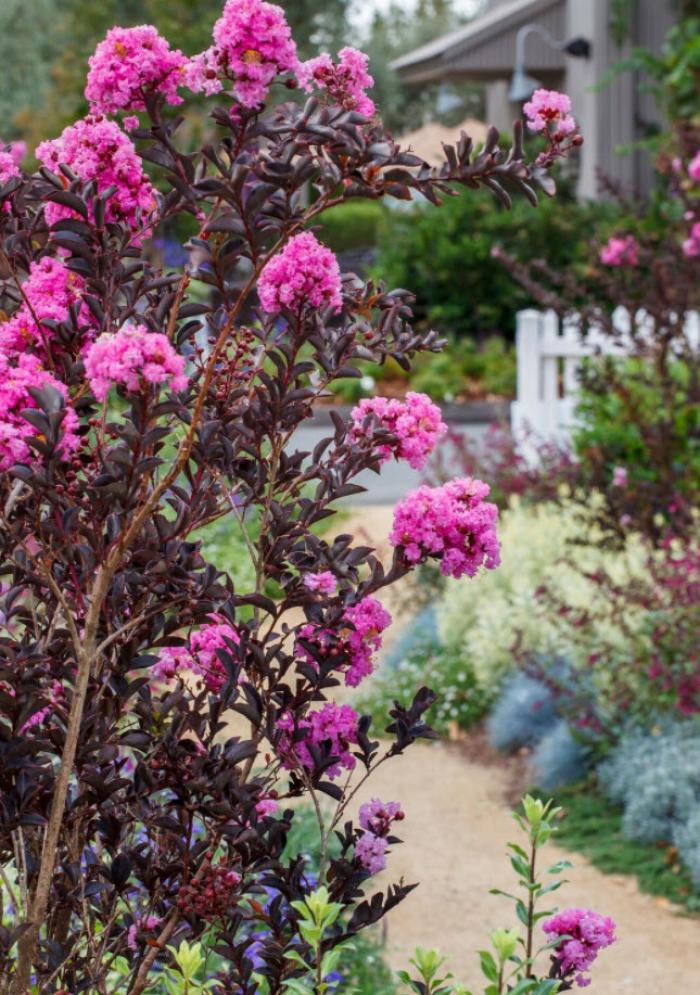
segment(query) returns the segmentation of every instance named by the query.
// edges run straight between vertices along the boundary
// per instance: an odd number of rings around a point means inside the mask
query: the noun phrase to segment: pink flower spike
[[[121,385],[131,392],[141,391],[145,384],[159,385],[167,382],[171,390],[178,391],[186,388],[188,380],[184,372],[185,360],[175,350],[165,334],[150,332],[144,325],[125,326],[118,333],[101,335],[91,346],[85,356],[86,375],[95,396],[100,402],[106,398],[112,386]]]
[[[322,571],[324,572],[306,574],[302,580],[306,588],[324,595],[332,596],[337,593],[337,581],[334,575],[329,571]]]
[[[498,510],[496,505],[485,500],[491,489],[479,479],[464,478],[451,481],[440,487],[423,486],[409,494],[395,506],[393,527],[390,537],[391,544],[402,549],[406,561],[410,564],[422,563],[431,558],[439,560],[442,575],[458,578],[465,575],[473,577],[480,568],[493,569],[500,564],[500,548],[497,534]]]
[[[553,950],[560,963],[560,974],[563,979],[575,975],[577,984],[581,987],[586,987],[591,981],[586,975],[601,950],[615,943],[615,924],[613,920],[588,909],[568,909],[557,914],[543,924],[543,929],[551,943],[558,937],[566,937]]]
[[[327,92],[331,100],[348,110],[352,110],[368,118],[372,117],[376,109],[374,102],[364,92],[374,86],[374,80],[368,71],[369,58],[366,54],[354,48],[346,47],[339,52],[339,61],[335,65],[330,56],[326,53],[301,64],[298,71],[298,77],[301,87],[309,92],[313,91],[314,87]]]
[[[299,720],[296,727],[306,737],[298,740],[294,737],[295,725],[293,715],[288,712],[279,717],[277,725],[283,732],[279,745],[279,750],[284,766],[288,769],[293,769],[300,765],[312,771],[316,765],[307,743],[319,747],[323,744],[328,744],[333,762],[323,773],[333,780],[345,770],[350,771],[354,769],[356,761],[350,750],[351,746],[357,744],[358,714],[348,705],[338,705],[328,701],[321,709],[309,712],[307,716]]]
[[[295,312],[309,306],[316,308],[329,307],[337,312],[342,308],[341,275],[337,259],[334,253],[319,242],[313,233],[305,232],[292,238],[281,252],[271,258],[264,267],[258,280],[258,291],[262,308],[269,314],[278,314],[285,308]]]
[[[571,134],[577,129],[576,121],[571,115],[571,100],[567,95],[559,92],[539,88],[533,95],[530,101],[525,104],[523,109],[530,129],[537,132],[547,131],[563,136]]]
[[[175,105],[183,102],[177,91],[184,81],[183,73],[188,59],[178,50],[171,50],[169,44],[151,24],[128,28],[113,27],[99,44],[90,59],[85,95],[92,113],[114,114],[120,111],[145,109],[145,94],[156,93],[163,95],[167,103]]]
[[[371,445],[378,430],[388,433],[397,440],[377,443],[377,451],[384,462],[393,457],[397,459],[405,458],[414,469],[422,469],[433,450],[447,432],[447,426],[442,420],[440,409],[424,393],[408,392],[404,401],[380,397],[363,399],[351,412],[348,437],[352,443],[368,439]]]
[[[637,266],[639,246],[634,236],[629,235],[625,236],[613,236],[601,250],[600,255],[600,261],[605,265],[612,267]]]

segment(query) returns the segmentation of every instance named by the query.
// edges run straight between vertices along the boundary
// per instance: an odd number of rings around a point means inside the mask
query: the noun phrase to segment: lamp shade
[[[511,82],[508,96],[511,103],[520,103],[530,99],[536,90],[541,87],[541,83],[537,80],[527,74],[522,67],[516,67]]]

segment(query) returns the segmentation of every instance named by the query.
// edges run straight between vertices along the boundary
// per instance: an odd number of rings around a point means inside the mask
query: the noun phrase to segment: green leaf
[[[479,951],[480,962],[482,972],[488,981],[496,982],[498,978],[498,968],[494,958],[490,952],[486,951]]]

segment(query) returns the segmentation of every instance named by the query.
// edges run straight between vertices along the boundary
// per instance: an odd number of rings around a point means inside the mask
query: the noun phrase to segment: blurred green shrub
[[[380,226],[386,213],[385,207],[378,202],[357,200],[345,203],[324,212],[317,220],[322,227],[321,238],[334,252],[341,253],[353,250],[371,248],[377,245]]]

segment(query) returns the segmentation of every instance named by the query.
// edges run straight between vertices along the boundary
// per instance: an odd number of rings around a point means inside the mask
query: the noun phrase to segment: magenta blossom
[[[200,678],[209,691],[217,695],[228,679],[227,671],[219,655],[220,651],[231,653],[231,644],[238,645],[240,641],[239,633],[229,624],[218,621],[217,616],[211,616],[213,621],[190,634],[188,647],[165,647],[160,650],[158,661],[152,670],[152,676],[157,680],[171,680],[181,677],[185,672],[189,672]]]
[[[183,390],[189,382],[184,372],[185,359],[177,353],[166,335],[149,331],[144,325],[126,326],[115,334],[106,334],[99,337],[88,350],[85,357],[86,374],[95,397],[101,401],[105,400],[112,386],[121,385],[131,392],[140,391],[145,383],[157,385],[168,383],[173,391]]]
[[[407,495],[395,508],[393,527],[390,537],[391,544],[402,549],[407,561],[413,565],[432,557],[440,561],[440,570],[443,575],[458,578],[465,575],[472,577],[482,567],[493,569],[500,564],[500,548],[497,533],[498,509],[496,505],[485,500],[490,491],[489,486],[474,478],[464,478],[451,481],[439,487],[423,486]]]
[[[323,595],[332,596],[336,594],[337,590],[337,580],[331,571],[324,571],[322,572],[306,574],[303,579],[304,586],[309,590],[317,592]]]
[[[302,63],[298,71],[300,86],[310,92],[316,87],[327,92],[332,100],[348,110],[353,110],[369,119],[375,112],[375,104],[364,91],[373,87],[375,81],[368,71],[369,56],[354,48],[346,47],[339,52],[339,62],[335,64],[330,56],[326,53]]]
[[[214,45],[190,61],[185,73],[187,85],[195,92],[216,93],[223,88],[221,77],[232,81],[234,95],[244,107],[253,108],[263,102],[273,81],[280,74],[296,72],[298,65],[296,49],[283,9],[276,5],[259,0],[228,0],[213,32]]]
[[[100,194],[113,186],[115,190],[106,203],[105,220],[127,223],[135,235],[134,241],[137,245],[148,232],[141,227],[141,221],[150,215],[155,206],[154,191],[132,142],[116,123],[99,116],[87,116],[64,130],[59,138],[43,142],[37,148],[36,155],[40,162],[55,173],[60,174],[60,165],[66,165],[84,182],[94,181]],[[45,213],[48,224],[52,225],[61,219],[77,216],[70,207],[50,202],[45,205]]]
[[[695,258],[700,257],[700,220],[692,226],[689,238],[684,241],[683,246],[683,252],[687,258]]]
[[[258,291],[262,307],[268,314],[277,314],[285,308],[295,312],[307,307],[329,307],[337,312],[342,308],[341,276],[337,258],[331,250],[319,242],[312,232],[305,232],[292,238],[281,252],[273,256],[264,267],[258,280]]]
[[[554,948],[554,952],[560,963],[562,977],[576,973],[576,981],[581,988],[590,984],[590,979],[585,976],[601,950],[615,942],[615,924],[613,920],[588,909],[568,909],[557,914],[543,924],[543,929],[551,942],[556,941],[557,937],[566,937]]]
[[[700,182],[700,150],[698,150],[688,166],[688,174],[691,179],[696,182]]]
[[[12,179],[21,175],[19,167],[14,157],[10,151],[0,149],[0,187],[6,184]]]
[[[183,83],[183,74],[187,59],[179,50],[171,50],[169,44],[151,24],[129,28],[113,27],[99,44],[90,59],[85,96],[93,113],[113,114],[125,110],[143,110],[145,106],[144,98],[147,93],[160,93],[170,105],[181,104],[182,100],[177,91]]]
[[[354,688],[373,671],[373,654],[380,650],[382,643],[381,635],[391,623],[391,616],[377,599],[366,597],[356,604],[346,608],[344,617],[347,623],[338,633],[315,623],[308,623],[299,629],[295,652],[315,668],[319,659],[338,659],[338,668],[345,668],[345,684]],[[313,652],[306,649],[301,640],[313,646]]]
[[[406,459],[414,469],[422,469],[438,442],[447,432],[447,426],[442,420],[440,409],[424,393],[408,392],[404,400],[392,399],[381,397],[364,399],[351,411],[349,437],[350,441],[357,442],[367,438],[371,441],[377,428],[383,430],[396,437],[396,442],[381,442],[377,448],[384,462],[392,457]]]
[[[343,769],[350,771],[354,769],[356,761],[350,750],[351,746],[357,744],[358,715],[351,706],[326,702],[320,710],[310,712],[297,723],[297,728],[305,737],[297,741],[294,735],[295,725],[293,716],[289,713],[285,713],[279,717],[277,724],[284,734],[280,740],[279,749],[284,765],[287,769],[293,769],[300,765],[309,770],[314,770],[315,762],[307,744],[313,745],[318,747],[325,743],[329,744],[331,756],[335,762],[323,773],[332,779],[339,777]]]
[[[600,260],[604,265],[612,267],[634,266],[638,265],[638,258],[639,244],[633,235],[625,236],[612,236],[600,252]]]
[[[138,934],[145,933],[152,933],[161,925],[162,920],[159,916],[149,915],[133,923],[129,928],[127,936],[127,946],[132,950],[136,950],[138,946],[139,942],[145,942],[145,938],[141,938]]]
[[[388,836],[393,821],[402,821],[405,817],[399,802],[383,802],[377,798],[373,798],[370,802],[362,805],[359,811],[359,822],[362,829],[383,837]]]
[[[628,472],[626,467],[616,466],[613,471],[613,478],[612,480],[613,486],[623,489],[628,486]]]
[[[537,132],[548,131],[553,135],[564,136],[572,134],[577,128],[577,124],[571,113],[571,100],[567,95],[556,91],[542,89],[538,89],[533,95],[530,101],[525,104],[523,109],[530,129]]]
[[[388,843],[385,839],[370,832],[364,832],[355,843],[355,856],[363,868],[371,875],[377,874],[386,867],[386,855],[388,848]]]
[[[37,404],[30,392],[31,388],[40,389],[50,387],[59,392],[66,402],[61,429],[62,433],[57,452],[64,458],[71,456],[80,446],[80,439],[78,435],[79,422],[76,412],[68,400],[68,391],[65,385],[43,367],[37,356],[24,354],[17,357],[16,364],[0,352],[0,471],[4,472],[16,463],[31,464],[41,460],[40,455],[29,445],[29,440],[38,436],[38,431],[22,414],[24,410],[37,408]]]

